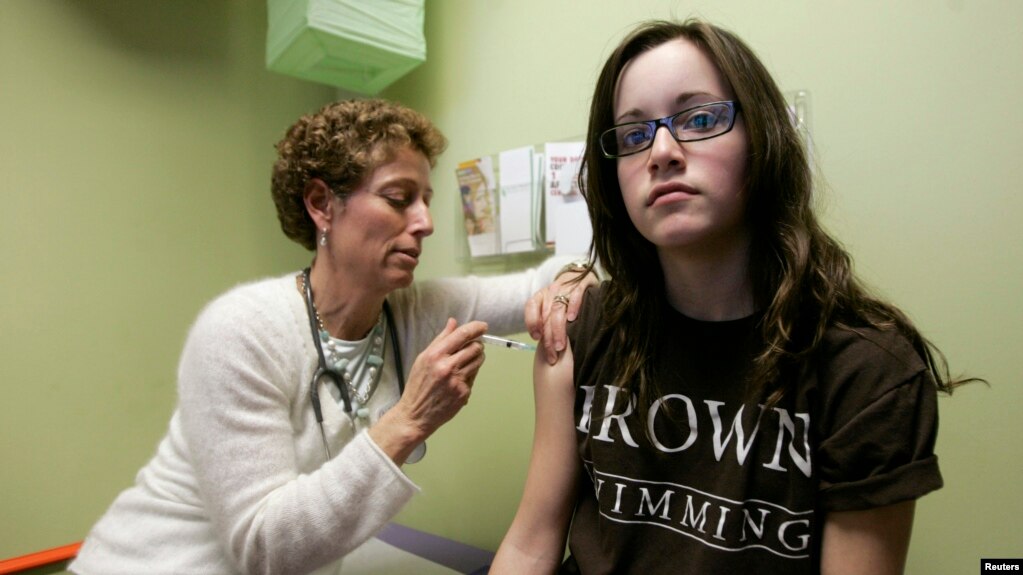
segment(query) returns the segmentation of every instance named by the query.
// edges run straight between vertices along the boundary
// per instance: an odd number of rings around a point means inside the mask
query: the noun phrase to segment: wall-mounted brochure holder
[[[578,175],[585,146],[583,141],[562,141],[518,148],[462,162],[457,167],[456,174],[460,192],[462,215],[469,257],[475,259],[514,254],[584,254],[588,251],[592,233],[586,205],[578,185]]]

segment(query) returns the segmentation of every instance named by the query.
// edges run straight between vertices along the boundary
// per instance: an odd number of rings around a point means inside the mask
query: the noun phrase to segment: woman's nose
[[[419,200],[416,203],[410,214],[410,223],[411,233],[425,237],[431,235],[434,230],[432,218],[429,208],[425,201]]]
[[[675,139],[666,126],[658,126],[649,153],[648,167],[652,171],[667,169],[673,167],[677,168],[685,166],[686,162],[685,156],[682,145]]]

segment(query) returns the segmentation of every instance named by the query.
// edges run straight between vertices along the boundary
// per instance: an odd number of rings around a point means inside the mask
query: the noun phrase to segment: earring
[[[325,227],[322,231],[319,242],[320,246],[326,246],[327,244],[327,230]]]

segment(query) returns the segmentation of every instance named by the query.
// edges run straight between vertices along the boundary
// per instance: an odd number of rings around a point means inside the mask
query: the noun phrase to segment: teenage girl
[[[812,179],[807,156],[778,87],[754,53],[732,33],[701,21],[644,23],[623,41],[605,63],[592,100],[583,181],[593,226],[595,254],[612,279],[588,291],[577,320],[570,325],[567,351],[554,366],[538,357],[535,365],[536,429],[525,491],[515,518],[497,554],[491,573],[737,573],[780,574],[901,573],[905,561],[916,499],[943,485],[933,448],[937,429],[936,395],[963,382],[949,379],[944,359],[897,308],[868,294],[853,274],[849,254],[822,229],[812,209]],[[563,564],[566,537],[571,554]]]

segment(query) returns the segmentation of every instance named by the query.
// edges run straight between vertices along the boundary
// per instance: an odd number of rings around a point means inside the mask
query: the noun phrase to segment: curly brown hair
[[[399,104],[378,99],[355,99],[328,104],[315,113],[303,116],[287,130],[286,134],[276,145],[278,157],[273,167],[272,180],[272,193],[282,230],[288,237],[310,250],[315,250],[316,227],[306,210],[303,199],[306,186],[311,179],[321,179],[342,202],[379,166],[391,160],[400,149],[409,147],[424,154],[432,167],[447,145],[447,139],[425,116]]]

